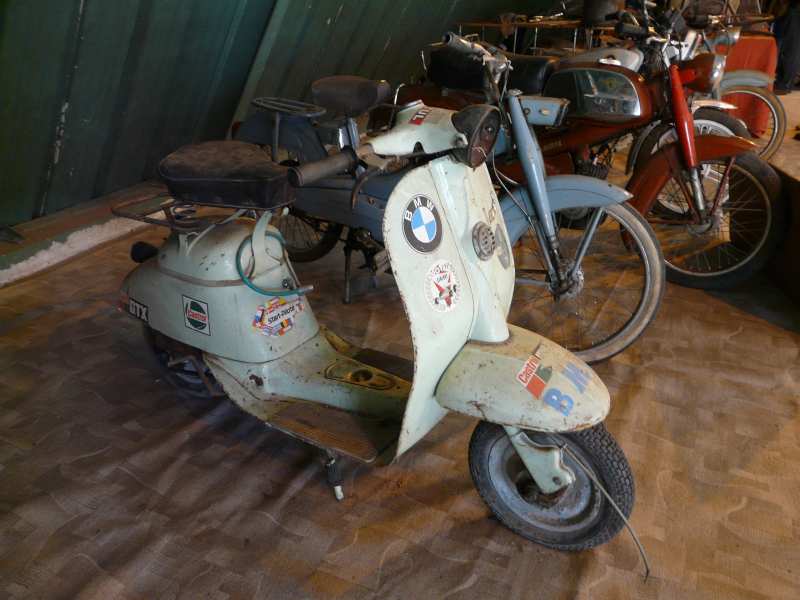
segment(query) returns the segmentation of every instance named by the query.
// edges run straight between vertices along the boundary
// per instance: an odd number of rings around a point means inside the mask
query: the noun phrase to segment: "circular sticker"
[[[454,309],[459,303],[461,299],[461,285],[452,262],[445,260],[434,262],[427,272],[425,280],[425,295],[430,305],[438,312],[448,312]]]
[[[439,246],[442,236],[442,225],[438,210],[430,199],[422,195],[418,195],[413,197],[407,205],[403,215],[403,229],[405,237],[410,246],[416,250],[423,253],[431,252]]]

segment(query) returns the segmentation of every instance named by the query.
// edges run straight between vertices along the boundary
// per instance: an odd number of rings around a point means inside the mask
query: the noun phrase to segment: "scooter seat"
[[[273,209],[289,205],[294,199],[293,190],[289,185],[287,177],[288,169],[271,161],[265,151],[257,145],[239,141],[210,141],[181,147],[162,160],[157,171],[166,184],[170,193],[178,200],[189,203],[238,208]]]
[[[336,115],[341,115],[350,118],[359,116],[378,105],[386,101],[391,93],[391,88],[388,82],[372,80],[357,76],[349,76],[343,75],[326,77],[313,82],[311,88],[312,95],[314,102]]]

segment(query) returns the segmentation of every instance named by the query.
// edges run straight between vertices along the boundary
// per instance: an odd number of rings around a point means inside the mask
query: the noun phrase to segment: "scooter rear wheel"
[[[601,483],[627,520],[633,510],[635,494],[633,475],[623,451],[602,424],[589,429],[565,434],[546,434],[526,432],[530,436],[547,438],[547,442],[565,446],[570,450],[564,453],[564,463],[575,474],[575,482],[556,494],[548,495],[541,492],[526,469],[503,428],[495,424],[480,422],[473,432],[469,449],[470,470],[477,490],[494,515],[507,527],[522,537],[550,548],[568,551],[581,551],[606,543],[616,536],[624,526],[624,521],[571,453],[575,454]]]
[[[320,220],[310,216],[291,207],[288,214],[274,217],[273,222],[285,239],[285,247],[291,261],[296,262],[310,262],[320,259],[333,249],[341,237],[343,228],[341,224]]]

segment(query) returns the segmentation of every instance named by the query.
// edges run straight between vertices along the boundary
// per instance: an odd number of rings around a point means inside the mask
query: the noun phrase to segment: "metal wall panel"
[[[11,0],[0,3],[0,189],[0,223],[12,224],[48,213],[132,184],[152,175],[158,159],[182,144],[196,140],[224,136],[273,7],[274,0],[58,0]]]
[[[281,95],[297,98],[306,97],[312,80],[329,74],[350,73],[400,82],[419,69],[419,50],[462,19],[494,18],[500,10],[534,11],[540,0],[510,0],[501,6],[490,0],[0,0],[0,224],[14,224],[108,193],[152,176],[160,158],[184,143],[223,136],[238,104],[244,110],[254,95]]]

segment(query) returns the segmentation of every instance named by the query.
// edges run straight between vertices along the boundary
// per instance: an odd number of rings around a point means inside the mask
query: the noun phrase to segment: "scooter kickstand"
[[[337,501],[342,501],[344,498],[344,494],[342,485],[343,481],[340,467],[337,461],[337,456],[331,452],[327,452],[327,460],[325,464],[326,474],[328,482],[332,487]]]

